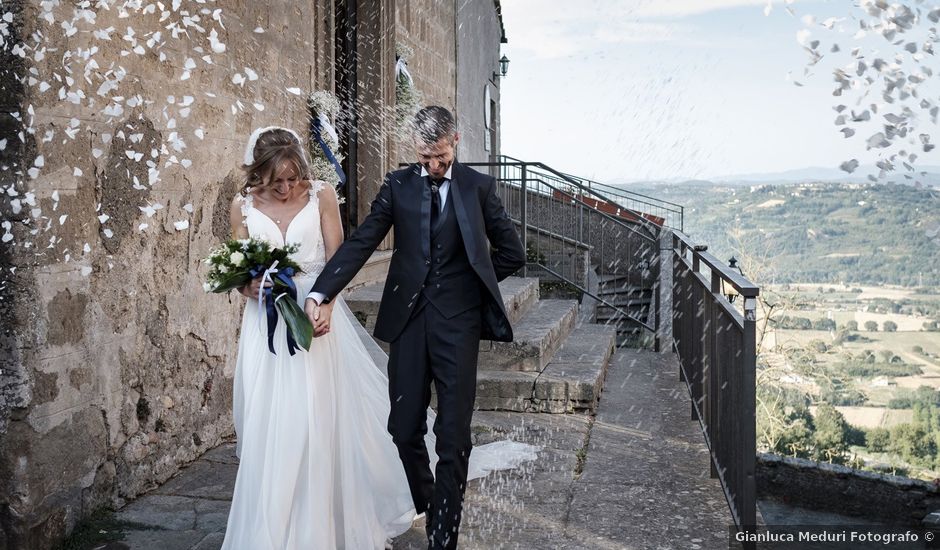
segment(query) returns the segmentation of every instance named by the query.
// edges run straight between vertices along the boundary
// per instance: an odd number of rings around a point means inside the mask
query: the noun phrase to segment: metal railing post
[[[528,241],[527,236],[528,232],[527,213],[527,189],[528,185],[527,180],[527,164],[523,163],[521,167],[521,191],[520,214],[520,218],[522,229],[521,236],[521,240],[524,251],[528,256]],[[527,277],[527,273],[528,261],[523,267],[523,277]]]

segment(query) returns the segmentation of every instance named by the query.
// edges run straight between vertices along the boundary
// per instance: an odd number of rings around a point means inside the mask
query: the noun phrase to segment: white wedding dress
[[[406,478],[395,446],[386,428],[390,405],[385,373],[373,360],[356,331],[356,320],[341,298],[337,297],[331,320],[331,333],[313,339],[309,352],[299,349],[292,357],[287,350],[285,323],[279,319],[274,337],[275,355],[268,350],[266,325],[260,322],[257,300],[247,302],[242,321],[234,383],[233,412],[240,462],[222,550],[371,550],[384,548],[385,541],[409,530],[415,513]],[[243,199],[242,213],[250,235],[283,247],[286,242],[300,244],[294,258],[305,272],[294,277],[300,306],[325,263],[317,194],[324,184],[315,181],[308,203],[288,225],[285,240],[275,222],[253,206],[250,196]],[[502,440],[473,449],[469,466],[470,480],[535,458],[538,447]],[[433,465],[435,461],[433,436],[429,428],[428,443]]]

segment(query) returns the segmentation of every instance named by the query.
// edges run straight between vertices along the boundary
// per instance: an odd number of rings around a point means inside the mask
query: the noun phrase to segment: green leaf
[[[298,345],[305,350],[309,350],[313,335],[313,327],[305,313],[295,301],[285,294],[284,297],[275,302],[277,310],[285,321],[288,330],[293,336]]]
[[[227,292],[233,289],[248,285],[251,281],[251,277],[247,271],[233,273],[220,279],[218,284],[212,291],[216,293],[222,293]]]

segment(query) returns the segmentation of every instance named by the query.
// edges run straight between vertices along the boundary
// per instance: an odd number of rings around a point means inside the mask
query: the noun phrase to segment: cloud
[[[642,43],[663,42],[671,40],[675,34],[682,34],[683,30],[680,25],[670,24],[639,22],[620,22],[620,23],[605,25],[597,28],[593,35],[595,40],[607,43]]]
[[[678,18],[727,9],[745,7],[764,7],[770,4],[776,9],[794,3],[795,0],[670,0],[666,1],[660,0],[645,0],[626,3],[634,6],[625,8],[631,15],[638,18]]]
[[[502,3],[509,33],[510,48],[528,51],[537,59],[559,59],[597,50],[598,46],[622,43],[661,43],[697,35],[692,23],[684,18],[720,10],[736,8],[749,8],[760,14],[770,1],[774,7],[780,8],[797,0],[581,0],[574,8],[569,1],[515,0]]]

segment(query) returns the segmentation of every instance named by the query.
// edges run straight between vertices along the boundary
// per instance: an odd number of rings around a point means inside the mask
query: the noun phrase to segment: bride
[[[409,530],[415,517],[414,504],[396,446],[385,429],[389,413],[388,380],[382,369],[376,365],[357,333],[356,320],[341,298],[320,307],[334,309],[329,330],[314,338],[308,351],[287,352],[285,323],[278,322],[274,337],[276,355],[268,350],[266,329],[260,325],[257,299],[261,278],[239,290],[248,300],[243,314],[234,383],[233,410],[239,465],[223,549],[240,550],[336,549],[367,550],[387,548],[388,540]],[[232,202],[230,217],[233,237],[264,239],[280,247],[292,242],[300,246],[293,257],[304,271],[294,277],[300,307],[324,265],[343,241],[337,197],[331,185],[312,180],[302,142],[293,130],[271,127],[255,130],[247,146],[244,160],[245,186]],[[475,448],[470,458],[469,479],[478,478],[493,470],[510,468],[535,457],[536,447],[506,440]],[[427,440],[432,462],[436,461],[432,430],[428,430]]]

